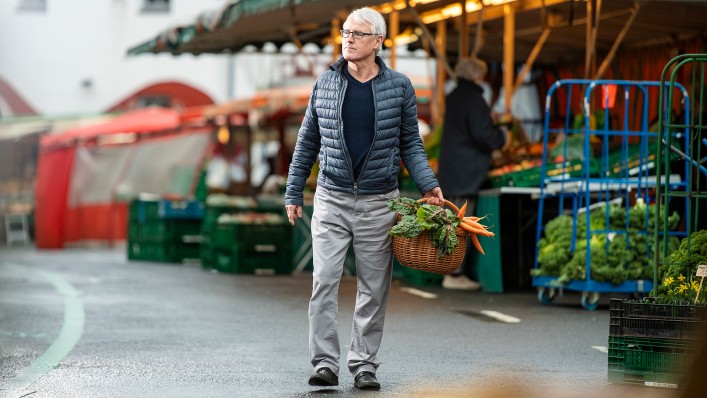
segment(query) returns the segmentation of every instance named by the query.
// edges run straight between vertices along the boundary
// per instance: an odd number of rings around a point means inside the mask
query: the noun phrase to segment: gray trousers
[[[349,371],[354,375],[364,371],[375,372],[380,363],[376,357],[382,338],[385,314],[391,285],[392,271],[392,239],[388,232],[395,222],[395,213],[387,209],[386,201],[399,196],[398,190],[378,195],[352,195],[317,187],[314,198],[313,216],[311,225],[313,253],[313,288],[309,308],[309,349],[311,362],[315,369],[328,366],[334,373],[339,374],[340,345],[337,331],[338,317],[338,292],[348,248],[352,242],[356,261],[357,293],[352,326],[352,339],[347,358]]]

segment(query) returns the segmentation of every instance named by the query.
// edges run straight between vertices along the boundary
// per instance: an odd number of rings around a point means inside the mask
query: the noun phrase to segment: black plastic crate
[[[707,326],[706,322],[678,319],[644,318],[636,318],[622,317],[617,320],[616,324],[610,324],[610,335],[615,336],[630,336],[660,338],[674,339],[697,340],[701,332]]]
[[[628,336],[691,340],[697,340],[701,332],[707,325],[707,319],[701,318],[704,314],[705,306],[696,306],[669,304],[658,304],[647,302],[638,303],[626,301],[619,299],[610,299],[610,336]]]
[[[623,301],[621,307],[623,312],[622,316],[630,317],[663,318],[691,320],[699,321],[705,319],[706,307],[697,305],[660,304],[647,302],[635,302]]]

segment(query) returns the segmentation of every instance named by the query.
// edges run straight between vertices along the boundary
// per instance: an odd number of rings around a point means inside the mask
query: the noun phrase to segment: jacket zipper
[[[348,83],[347,79],[339,74],[344,83],[344,89],[340,93],[339,102],[338,106],[339,106],[338,114],[340,118],[340,124],[341,126],[340,133],[343,145],[343,150],[347,157],[350,173],[353,181],[354,201],[357,201],[358,185],[358,178],[354,178],[354,173],[352,161],[345,140],[343,130],[343,120],[342,113],[344,96]],[[362,174],[376,139],[376,135],[378,134],[377,125],[377,103],[375,95],[376,94],[375,87],[375,81],[381,73],[380,73],[374,77],[371,85],[373,94],[374,110],[374,137],[364,160],[361,170],[361,174]]]
[[[366,165],[373,146],[376,140],[376,135],[378,134],[377,125],[377,103],[375,95],[376,95],[375,85],[375,81],[372,81],[371,84],[373,96],[374,108],[374,137],[372,141],[363,163],[359,177],[363,174]],[[354,194],[356,200],[357,188],[357,184],[358,178],[354,182]],[[375,80],[377,76],[372,79]],[[352,174],[353,172],[353,165],[352,167]]]
[[[348,148],[346,144],[344,133],[344,124],[342,115],[343,109],[343,104],[346,88],[347,90],[348,82],[346,78],[340,74],[340,78],[343,80],[343,84],[344,88],[339,94],[338,107],[338,111],[340,127],[339,131],[342,143],[342,149],[346,156],[348,162],[350,174],[354,185],[354,194],[356,194],[357,188],[357,182],[354,177],[352,161]]]

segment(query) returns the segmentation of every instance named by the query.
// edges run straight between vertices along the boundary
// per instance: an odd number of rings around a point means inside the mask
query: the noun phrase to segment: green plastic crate
[[[158,262],[177,263],[181,263],[187,260],[200,260],[200,245],[195,243],[187,243],[177,244],[170,242],[151,242],[129,241],[127,246],[128,254],[128,259],[132,260]]]
[[[631,384],[669,388],[677,388],[685,383],[686,379],[686,375],[666,374],[647,371],[616,369],[609,369],[608,374],[608,382],[616,384]]]
[[[129,239],[136,241],[151,242],[195,243],[201,241],[201,220],[160,219],[154,219],[141,224],[130,220],[128,232]]]
[[[509,186],[516,187],[539,187],[541,183],[541,176],[542,166],[538,166],[490,177],[492,186],[497,187]],[[583,171],[583,162],[580,160],[571,160],[567,162],[557,163],[547,163],[546,178],[555,178],[567,173],[570,177],[578,177],[582,175]],[[590,170],[594,170],[595,166],[593,162],[590,165]]]
[[[274,224],[240,223],[230,223],[216,224],[211,233],[207,235],[203,241],[201,254],[202,264],[205,268],[213,268],[222,272],[233,273],[248,273],[279,274],[290,273],[293,268],[292,260],[293,254],[293,227],[283,222]]]
[[[244,250],[254,250],[255,245],[279,244],[285,240],[291,247],[293,230],[292,226],[283,222],[280,224],[216,224],[212,230],[208,242],[214,249],[223,249],[240,248]]]
[[[203,242],[200,244],[199,255],[201,265],[203,269],[208,270],[216,269],[216,263],[213,246],[207,243]]]
[[[137,199],[131,202],[129,209],[129,218],[131,221],[134,220],[140,223],[143,223],[149,220],[154,220],[159,218],[159,201],[155,200],[150,201]]]
[[[608,164],[601,166],[599,173],[605,175],[602,177],[618,177],[626,175],[633,176],[635,170],[637,171],[639,167],[647,167],[652,170],[656,155],[657,149],[657,144],[650,144],[642,160],[640,156],[640,145],[630,145],[627,152],[629,156],[625,157],[622,150],[616,150],[606,158]]]
[[[241,250],[231,250],[213,249],[214,268],[221,272],[227,273],[250,274],[287,274],[292,272],[291,256],[292,254],[291,245],[283,245],[279,246],[269,245],[262,245],[267,248],[256,254]]]
[[[443,276],[438,274],[422,271],[417,270],[406,266],[402,266],[403,282],[413,285],[417,286],[421,286],[440,285],[443,278]]]
[[[690,370],[692,362],[699,349],[699,341],[693,341],[629,336],[609,336],[608,368],[609,372],[609,381],[615,383],[637,383],[642,384],[646,382],[679,384],[682,379]]]

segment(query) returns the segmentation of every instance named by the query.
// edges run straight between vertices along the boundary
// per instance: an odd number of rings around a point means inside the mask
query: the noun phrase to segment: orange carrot
[[[485,255],[485,254],[480,243],[476,234],[472,233],[470,233],[471,239],[476,249],[483,255]]]
[[[465,223],[461,222],[459,225],[459,227],[460,227],[467,231],[471,233],[478,233],[482,232],[481,230],[474,228],[469,225]]]
[[[493,237],[496,235],[492,232],[487,230],[486,228],[478,226],[464,222],[461,222],[459,225],[464,229],[470,232],[473,232],[480,235],[488,237]]]
[[[467,201],[465,201],[465,202],[461,208],[460,209],[458,213],[458,217],[461,219],[464,217],[467,206]]]
[[[486,225],[482,224],[477,221],[474,222],[478,223],[478,226],[482,227],[483,229],[487,229],[490,228]],[[463,219],[462,221],[464,221]]]
[[[482,228],[476,228],[468,224],[462,222],[462,223],[459,224],[459,226],[469,232],[477,234],[480,234],[484,236],[488,236],[489,237],[494,236],[493,233]]]
[[[468,219],[463,219],[462,221],[467,224],[475,228],[481,229],[485,229],[483,225],[482,225],[476,221]]]

